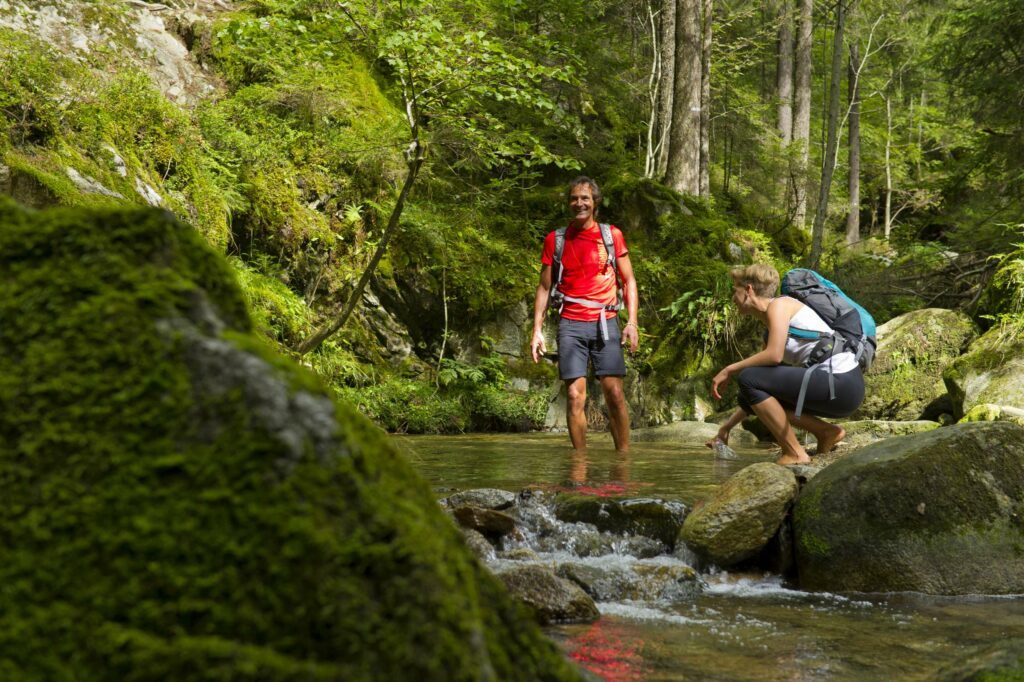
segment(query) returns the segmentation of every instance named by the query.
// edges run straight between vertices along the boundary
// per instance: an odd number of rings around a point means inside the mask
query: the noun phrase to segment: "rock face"
[[[872,444],[823,470],[802,489],[794,508],[794,529],[800,585],[812,589],[871,591],[918,591],[933,594],[1000,594],[1024,592],[1024,428],[1008,422],[960,424],[916,435],[899,437]]]
[[[949,406],[940,402],[947,392],[942,380],[943,371],[953,363],[977,336],[976,326],[963,312],[934,308],[913,311],[890,320],[878,328],[878,346],[875,360],[865,376],[865,400],[854,415],[853,419],[912,420],[937,417],[940,413],[949,411]]]
[[[1010,342],[1003,338],[1000,327],[994,327],[970,345],[968,352],[947,369],[943,376],[953,402],[955,416],[959,418],[968,413],[977,406],[987,404],[996,406],[1024,409],[1024,341]]]
[[[684,522],[680,536],[687,546],[703,558],[723,567],[730,566],[755,556],[777,533],[797,492],[797,481],[790,469],[771,463],[759,463],[748,466],[735,474],[716,490],[711,498],[693,509]]]
[[[228,265],[206,249],[197,233],[157,210],[27,212],[0,199],[0,352],[6,361],[0,380],[0,410],[0,535],[2,539],[0,633],[5,675],[18,679],[196,679],[254,677],[267,680],[408,679],[575,679],[578,674],[469,552],[431,494],[381,432],[348,406],[334,403],[313,376],[267,350],[250,332],[250,322]]]

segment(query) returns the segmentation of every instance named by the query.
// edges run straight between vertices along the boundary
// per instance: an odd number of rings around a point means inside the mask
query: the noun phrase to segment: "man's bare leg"
[[[797,439],[789,421],[787,413],[777,399],[770,397],[751,406],[752,410],[765,425],[782,448],[783,456],[776,460],[778,464],[783,465],[809,463],[810,459],[802,446]]]
[[[789,423],[812,434],[817,439],[817,447],[816,454],[824,454],[830,452],[847,434],[841,426],[827,422],[815,416],[804,414],[797,418],[792,410],[787,409],[786,413]]]
[[[586,377],[581,377],[574,379],[566,380],[567,396],[567,424],[573,448],[578,451],[586,451],[586,438],[587,422],[585,413],[586,393]]]
[[[624,393],[622,376],[601,376],[600,381],[609,415],[610,428],[616,450],[621,453],[629,452],[630,428],[629,415]]]

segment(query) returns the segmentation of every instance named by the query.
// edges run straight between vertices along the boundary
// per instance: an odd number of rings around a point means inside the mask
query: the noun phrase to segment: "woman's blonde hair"
[[[746,266],[734,268],[729,272],[735,284],[742,287],[750,285],[758,296],[768,298],[774,296],[779,287],[780,279],[778,272],[774,267],[766,264],[754,264]]]

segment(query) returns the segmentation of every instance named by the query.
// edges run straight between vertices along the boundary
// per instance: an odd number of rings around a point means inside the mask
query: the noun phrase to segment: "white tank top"
[[[814,339],[802,339],[787,335],[786,344],[783,357],[784,364],[802,367],[809,357],[818,340]],[[802,304],[799,309],[789,322],[789,326],[804,330],[820,332],[834,332],[823,319],[808,306]],[[846,373],[857,368],[858,364],[853,353],[847,351],[838,353],[818,364],[817,366],[828,366],[831,360],[831,369],[834,374]]]

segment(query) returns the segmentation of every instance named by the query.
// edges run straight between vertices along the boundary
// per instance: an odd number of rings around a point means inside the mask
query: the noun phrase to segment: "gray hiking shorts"
[[[626,372],[623,350],[621,344],[621,334],[617,318],[607,319],[607,325],[609,338],[606,342],[602,337],[599,321],[579,321],[561,318],[559,322],[558,337],[558,360],[560,379],[567,380],[588,376],[588,364],[592,364],[596,376],[624,376]]]

